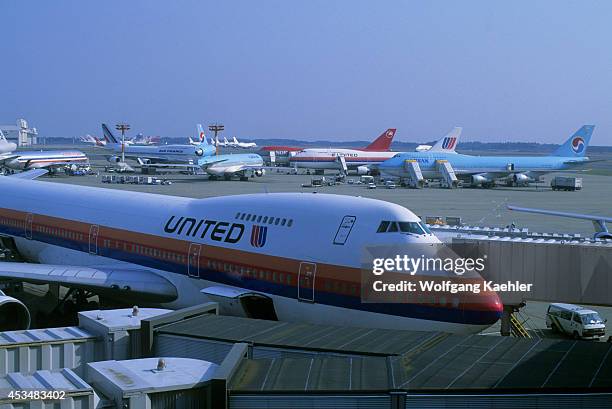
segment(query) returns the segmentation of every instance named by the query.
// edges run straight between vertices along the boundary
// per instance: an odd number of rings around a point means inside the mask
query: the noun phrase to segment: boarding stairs
[[[348,174],[348,170],[345,158],[344,156],[337,156],[336,158],[336,162],[338,163],[340,167],[341,173],[345,175]]]
[[[437,160],[436,165],[438,172],[442,175],[442,179],[441,186],[450,189],[458,187],[459,183],[454,170],[451,165],[447,160]]]
[[[516,337],[529,338],[544,338],[544,333],[541,328],[537,328],[529,324],[530,316],[518,310],[511,314],[510,313],[510,318],[511,334]]]
[[[407,178],[403,178],[408,186],[412,188],[422,188],[425,183],[419,164],[416,160],[405,160],[404,165],[404,169],[408,176]]]

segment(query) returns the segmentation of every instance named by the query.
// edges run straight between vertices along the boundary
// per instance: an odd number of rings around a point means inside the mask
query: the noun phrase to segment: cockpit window
[[[425,234],[424,230],[423,230],[418,222],[399,222],[400,230],[401,232],[406,233],[419,234],[417,235]]]
[[[418,235],[431,234],[431,232],[425,224],[421,222],[404,222],[386,221],[382,221],[377,229],[377,233],[389,233],[398,232],[405,233],[414,234]]]
[[[387,231],[389,224],[389,222],[387,221],[382,221],[379,226],[377,232],[378,233],[383,233]]]

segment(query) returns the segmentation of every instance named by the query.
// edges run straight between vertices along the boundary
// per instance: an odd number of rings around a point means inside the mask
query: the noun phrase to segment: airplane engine
[[[482,175],[472,175],[472,179],[471,183],[473,186],[477,186],[492,182],[491,181],[491,180],[486,177]]]
[[[197,148],[195,151],[195,155],[198,156],[203,156],[204,154],[204,150],[200,148]]]
[[[357,167],[357,174],[360,175],[367,175],[370,173],[370,169],[366,166],[361,166]]]
[[[22,302],[12,297],[6,295],[0,290],[0,331],[22,330],[30,328],[31,319],[29,310]]]
[[[121,157],[117,156],[112,156],[108,158],[108,161],[112,163],[117,163],[121,162]]]
[[[526,185],[534,179],[525,174],[519,173],[516,174],[512,175],[512,181],[513,181],[515,185],[519,186]]]
[[[265,169],[258,169],[260,170],[255,170],[254,172],[255,176],[260,177],[264,176],[265,174]]]

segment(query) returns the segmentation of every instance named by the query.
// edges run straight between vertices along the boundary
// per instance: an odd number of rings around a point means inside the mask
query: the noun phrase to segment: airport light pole
[[[210,130],[208,131],[214,132],[215,140],[216,154],[218,154],[218,139],[217,137],[218,133],[224,130],[224,125],[215,123],[216,124],[209,125],[208,129]]]
[[[125,147],[125,131],[129,130],[130,129],[130,125],[126,123],[120,123],[116,125],[116,129],[120,131],[121,131],[122,137],[122,147],[121,154],[122,154],[121,158],[122,163],[125,163],[125,153],[124,155]]]

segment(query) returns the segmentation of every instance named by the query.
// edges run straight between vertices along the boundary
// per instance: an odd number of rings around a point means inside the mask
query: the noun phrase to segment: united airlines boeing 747
[[[37,283],[50,283],[93,292],[106,297],[158,305],[170,308],[180,308],[211,300],[218,301],[223,312],[259,318],[369,327],[475,333],[493,324],[500,316],[502,308],[497,293],[463,294],[439,294],[421,303],[363,303],[360,297],[362,250],[368,246],[440,243],[416,215],[402,206],[372,199],[335,195],[297,193],[257,194],[194,199],[0,177],[0,233],[29,263],[0,262],[0,278]],[[17,300],[4,298],[0,304],[0,316]]]

